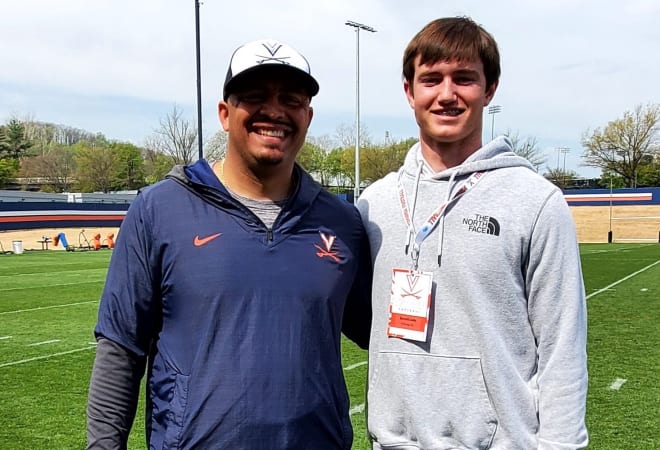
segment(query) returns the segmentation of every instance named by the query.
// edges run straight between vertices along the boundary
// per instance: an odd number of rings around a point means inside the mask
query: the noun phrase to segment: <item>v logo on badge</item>
[[[406,275],[408,285],[408,289],[401,287],[401,297],[404,298],[408,297],[412,297],[416,299],[420,299],[421,295],[422,289],[416,290],[415,292],[415,288],[421,276],[411,273]]]

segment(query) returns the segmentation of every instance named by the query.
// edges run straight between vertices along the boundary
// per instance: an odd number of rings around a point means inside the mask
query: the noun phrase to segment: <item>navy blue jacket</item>
[[[361,346],[367,347],[371,317],[370,297],[371,265],[366,235],[356,207],[323,190],[303,171],[296,166],[297,188],[270,229],[225,190],[204,160],[174,171],[165,180],[145,189],[133,202],[120,229],[101,302],[95,334],[116,342],[138,357],[147,357],[147,430],[149,448],[166,449],[217,448],[240,449],[351,449],[352,439],[348,397],[341,364],[340,335],[342,331]]]

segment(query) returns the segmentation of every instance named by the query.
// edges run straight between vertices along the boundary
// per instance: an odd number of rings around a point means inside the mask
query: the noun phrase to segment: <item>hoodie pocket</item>
[[[174,449],[179,448],[184,420],[184,415],[187,405],[190,376],[181,374],[164,359],[160,353],[156,355],[152,369],[153,376],[150,381],[150,390],[152,402],[152,433],[162,433],[163,449]]]
[[[492,442],[498,422],[487,391],[479,358],[426,355],[403,353],[383,352],[378,354],[373,376],[368,389],[368,430],[381,447],[421,448],[488,449]]]

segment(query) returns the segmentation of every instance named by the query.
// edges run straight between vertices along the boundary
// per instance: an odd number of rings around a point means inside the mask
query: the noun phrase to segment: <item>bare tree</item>
[[[538,146],[537,137],[529,136],[523,138],[519,136],[519,132],[508,129],[505,133],[511,143],[513,151],[518,155],[527,159],[536,169],[538,171],[540,166],[544,165],[548,158],[543,154]]]
[[[332,149],[336,147],[336,143],[334,138],[327,134],[325,134],[317,137],[315,136],[307,136],[306,141],[310,143],[319,147],[327,152],[331,151]]]
[[[552,168],[546,167],[547,171],[543,176],[561,189],[567,189],[578,176],[578,174],[571,170],[566,170],[559,168]]]
[[[93,146],[107,144],[107,138],[101,133],[93,133],[80,129],[68,126],[36,121],[32,116],[26,116],[20,120],[24,126],[26,138],[33,144],[31,154],[31,156],[46,155],[50,152],[50,147],[57,145],[61,145],[70,146],[83,141]]]
[[[594,167],[617,174],[625,180],[627,186],[636,187],[638,173],[641,167],[660,155],[660,137],[658,131],[660,123],[660,104],[653,104],[643,105],[636,105],[635,110],[625,112],[622,118],[612,121],[603,129],[597,128],[592,132],[584,132],[582,139],[584,165]]]
[[[335,139],[339,147],[344,148],[355,147],[355,124],[350,125],[340,124],[336,130]],[[366,126],[362,125],[360,127],[360,147],[366,147],[372,145],[370,134]]]
[[[193,122],[183,117],[183,111],[175,104],[171,112],[167,114],[165,118],[161,118],[159,122],[159,128],[155,130],[154,136],[147,141],[148,148],[171,157],[174,164],[188,164],[192,162],[196,154],[197,146],[197,129]]]
[[[204,147],[204,153],[206,161],[218,161],[224,159],[226,154],[227,146],[227,133],[222,129],[220,129],[207,141]]]
[[[43,190],[48,186],[50,190],[57,192],[64,192],[70,190],[74,182],[74,178],[76,170],[76,165],[74,157],[74,152],[71,147],[57,144],[53,144],[48,147],[48,152],[34,157],[26,158],[21,162],[21,176],[26,178],[35,179],[41,179],[45,180]]]

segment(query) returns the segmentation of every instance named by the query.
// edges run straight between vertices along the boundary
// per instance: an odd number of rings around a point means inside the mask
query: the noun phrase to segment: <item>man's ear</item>
[[[313,115],[314,112],[312,107],[310,106],[308,109],[308,122],[307,126],[309,127],[312,121]]]
[[[484,106],[486,106],[490,103],[494,96],[498,86],[500,80],[496,80],[496,81],[492,83],[490,87],[487,89],[485,97],[485,102]]]
[[[414,109],[414,98],[413,87],[411,83],[406,79],[404,79],[403,84],[404,91],[406,95],[410,107]]]
[[[229,128],[229,110],[228,105],[226,101],[220,101],[218,105],[218,116],[223,129],[225,132],[229,132],[228,126]]]

